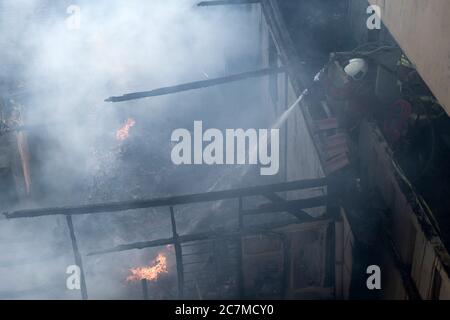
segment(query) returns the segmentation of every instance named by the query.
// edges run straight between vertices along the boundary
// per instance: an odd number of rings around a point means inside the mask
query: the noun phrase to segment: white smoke
[[[105,175],[113,175],[120,170],[116,157],[117,142],[114,138],[115,131],[127,117],[133,116],[141,130],[149,134],[149,152],[156,153],[166,152],[164,145],[170,143],[170,136],[159,136],[172,117],[200,119],[204,108],[214,108],[208,103],[220,101],[222,107],[228,107],[242,97],[239,93],[226,99],[215,90],[171,96],[120,104],[105,103],[104,99],[110,96],[202,79],[219,76],[229,71],[231,61],[238,61],[240,57],[251,57],[258,45],[257,24],[249,22],[250,12],[244,7],[197,8],[192,0],[84,0],[74,1],[20,0],[4,1],[0,2],[0,65],[1,94],[4,99],[14,98],[23,105],[26,124],[44,124],[46,150],[33,150],[38,154],[39,166],[34,168],[33,177],[45,190],[33,190],[37,195],[29,206],[67,205],[102,199],[89,199],[86,193],[100,169],[108,163]],[[79,298],[79,292],[68,292],[65,287],[66,267],[74,262],[64,220],[61,216],[13,221],[0,221],[1,236],[0,245],[0,298]],[[127,213],[117,214],[107,219],[74,218],[82,252],[137,240],[147,240],[167,225],[154,218],[149,218],[148,212],[138,213],[132,218]],[[128,293],[117,278],[130,260],[112,256],[102,261],[100,266],[88,272],[88,287],[92,297],[125,297]],[[109,194],[109,199],[130,198],[131,194],[118,192]],[[144,231],[126,232],[145,224],[152,226]],[[85,262],[90,268],[96,266],[100,258]],[[79,27],[73,24],[73,15],[79,13]],[[243,111],[242,119],[250,118],[250,109]],[[117,176],[116,185],[130,183]],[[150,197],[145,191],[146,186],[138,186],[143,194]],[[156,216],[168,218],[164,212]],[[136,186],[126,185],[124,189],[131,189]],[[134,171],[138,179],[142,172]],[[150,171],[152,163],[147,160]]]

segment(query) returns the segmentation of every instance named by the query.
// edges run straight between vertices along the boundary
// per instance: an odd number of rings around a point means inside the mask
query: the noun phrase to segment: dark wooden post
[[[146,279],[142,279],[141,282],[142,283],[143,297],[144,300],[149,300],[148,289],[148,283]]]
[[[243,258],[243,243],[242,236],[243,238],[244,225],[243,204],[242,197],[238,197],[238,217],[239,239],[239,244],[238,267],[238,279],[239,297],[240,299],[244,298],[245,294],[244,281]]]
[[[180,299],[182,299],[184,295],[184,274],[182,256],[182,250],[178,234],[176,229],[176,225],[173,207],[171,205],[170,210],[170,212],[172,228],[176,258],[177,273],[178,287],[178,294]]]
[[[288,157],[288,144],[289,138],[288,140],[289,130],[289,121],[287,120],[285,124],[284,133],[284,169],[285,181],[286,183],[289,179],[288,164],[289,166]],[[285,78],[284,82],[285,86],[285,93],[284,91],[285,100],[284,102],[286,111],[289,107],[289,76],[287,72],[285,74]]]
[[[73,225],[72,216],[70,215],[66,215],[66,219],[69,231],[74,255],[75,263],[80,269],[80,278],[81,292],[81,296],[83,300],[87,300],[88,296],[83,265],[76,238]]]

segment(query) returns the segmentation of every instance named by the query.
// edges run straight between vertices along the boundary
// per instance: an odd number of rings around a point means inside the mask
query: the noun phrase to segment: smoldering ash
[[[176,165],[200,165],[204,164],[209,165],[260,165],[260,175],[276,175],[279,171],[279,129],[226,129],[224,134],[220,129],[211,128],[204,131],[202,121],[194,121],[193,134],[188,129],[180,128],[173,131],[171,137],[171,141],[176,144],[172,147],[171,156],[171,160]]]

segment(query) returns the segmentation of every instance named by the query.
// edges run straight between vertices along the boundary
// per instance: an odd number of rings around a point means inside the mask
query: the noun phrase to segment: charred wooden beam
[[[270,223],[270,225],[266,225],[249,227],[244,230],[231,232],[224,232],[222,231],[218,232],[214,231],[178,236],[178,242],[181,244],[185,244],[199,241],[232,239],[236,239],[243,236],[249,236],[263,234],[274,234],[274,230],[277,228],[282,228],[297,223],[293,222],[288,223],[283,222],[279,223]],[[111,248],[88,253],[87,256],[91,256],[123,251],[136,250],[172,245],[176,242],[176,239],[172,238],[166,238],[149,241],[138,242],[121,245]],[[326,224],[334,222],[328,218],[317,218],[315,221],[307,224]]]
[[[297,209],[291,210],[287,210],[287,212],[291,214],[297,218],[302,221],[312,221],[315,219],[308,214],[308,213],[301,209]],[[275,203],[285,203],[287,200],[284,199],[280,196],[275,193],[269,193],[264,195],[267,199]]]
[[[269,203],[261,205],[256,209],[252,209],[243,211],[243,215],[256,215],[270,213],[286,211],[291,211],[312,208],[324,206],[328,203],[328,196],[319,196],[317,197],[309,198],[305,199],[295,200],[288,201],[276,203]]]
[[[80,282],[81,296],[83,300],[87,300],[88,298],[87,288],[85,278],[84,270],[81,255],[78,246],[74,229],[71,215],[67,215],[66,218],[67,223],[71,240],[74,257],[75,263],[79,268],[80,270]]]
[[[146,279],[142,279],[141,281],[143,293],[143,300],[149,300],[148,285],[148,283]]]
[[[171,238],[167,238],[150,241],[139,242],[117,246],[113,248],[109,249],[102,250],[94,252],[88,254],[88,256],[104,254],[108,253],[125,251],[137,249],[151,248],[156,247],[169,245],[173,245],[176,241],[173,237]],[[183,235],[178,237],[178,241],[181,243],[186,243],[205,240],[217,238],[217,233],[213,232],[208,232],[204,233],[200,233],[188,235]],[[240,234],[238,233],[228,234],[228,237],[234,237]],[[222,237],[226,237],[223,234]]]
[[[198,3],[197,6],[201,7],[212,6],[231,5],[253,4],[260,3],[260,0],[218,0],[214,1],[203,1]]]
[[[244,276],[243,259],[243,241],[242,236],[239,237],[238,246],[239,250],[238,257],[238,284],[239,296],[242,298],[246,297],[245,296]],[[243,205],[243,201],[242,197],[238,197],[238,229],[241,234],[244,230],[244,224]]]
[[[76,215],[100,213],[106,213],[154,207],[170,206],[213,201],[260,195],[263,194],[320,187],[327,185],[327,178],[317,178],[319,179],[300,180],[263,186],[259,186],[201,193],[143,200],[135,200],[116,202],[103,203],[88,205],[34,209],[29,209],[2,213],[6,218],[10,219],[57,215]]]
[[[209,240],[228,239],[234,239],[242,236],[259,234],[270,233],[271,231],[268,226],[263,226],[261,227],[257,227],[247,228],[247,230],[226,232],[220,231],[221,232],[214,231],[184,235],[179,235],[178,240],[179,244],[184,244],[193,242]],[[88,256],[99,255],[109,253],[126,251],[138,249],[152,248],[169,245],[173,245],[177,240],[172,237],[170,238],[166,238],[148,241],[138,242],[117,246],[113,248],[92,252],[87,254]],[[286,224],[281,224],[278,226],[272,223],[270,227],[273,228],[286,226]]]
[[[170,212],[172,229],[176,259],[177,275],[178,291],[178,295],[180,299],[182,299],[184,295],[184,272],[182,256],[182,249],[181,244],[179,241],[179,236],[177,232],[176,225],[175,216],[173,207],[170,207]]]
[[[180,92],[215,86],[247,79],[265,76],[275,74],[286,72],[284,67],[277,67],[275,68],[269,68],[236,74],[229,76],[193,82],[167,87],[160,88],[149,91],[131,93],[120,96],[115,96],[107,98],[104,102],[120,102],[139,99],[164,95],[172,94]]]

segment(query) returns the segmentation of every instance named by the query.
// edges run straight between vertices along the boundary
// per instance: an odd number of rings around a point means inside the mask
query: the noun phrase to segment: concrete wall
[[[450,29],[450,1],[446,0],[368,0],[373,4],[379,5],[382,9],[381,18],[410,60],[416,65],[419,72],[434,94],[446,110],[450,115],[450,43],[449,39]]]
[[[370,188],[379,192],[391,215],[390,231],[393,243],[400,257],[402,265],[411,270],[409,274],[422,299],[450,299],[450,280],[448,272],[449,260],[449,255],[437,234],[434,230],[426,209],[425,205],[408,185],[407,180],[403,179],[401,174],[392,158],[392,152],[378,128],[372,123],[364,123],[361,127],[359,150],[363,171],[367,172],[367,179]],[[384,298],[391,299],[403,299],[408,296],[396,266],[392,263],[392,259],[385,257],[382,269],[386,271]]]

